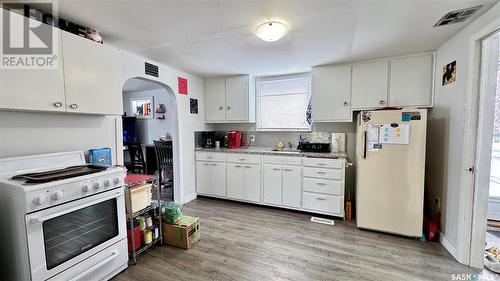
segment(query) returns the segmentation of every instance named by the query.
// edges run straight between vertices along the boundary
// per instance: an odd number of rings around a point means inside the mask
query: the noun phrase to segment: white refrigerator
[[[357,162],[356,185],[356,214],[357,226],[361,228],[386,232],[407,236],[418,237],[422,236],[426,139],[427,109],[404,109],[399,110],[362,111],[358,114],[357,123],[357,134],[356,157]]]

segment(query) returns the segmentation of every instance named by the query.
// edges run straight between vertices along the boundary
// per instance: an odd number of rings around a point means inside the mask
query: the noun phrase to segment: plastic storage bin
[[[129,193],[130,191],[131,202],[129,201],[129,197],[126,193],[125,199],[126,207],[127,212],[129,212],[131,206],[132,212],[133,213],[145,208],[151,205],[152,195],[151,191],[152,185],[150,184],[145,184],[140,186],[130,188]]]

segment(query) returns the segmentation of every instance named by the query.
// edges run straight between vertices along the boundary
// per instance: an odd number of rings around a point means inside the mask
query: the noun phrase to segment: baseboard
[[[447,251],[458,261],[459,261],[457,248],[449,241],[443,233],[439,232],[439,240],[440,242]]]
[[[184,196],[183,201],[184,201],[183,204],[185,204],[197,198],[197,194],[195,193],[191,193],[193,194],[190,194],[186,196]]]

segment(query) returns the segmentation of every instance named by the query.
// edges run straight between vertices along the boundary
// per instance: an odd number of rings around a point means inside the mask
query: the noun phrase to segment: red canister
[[[241,146],[241,135],[240,131],[229,131],[228,134],[228,147],[231,148],[240,148]]]

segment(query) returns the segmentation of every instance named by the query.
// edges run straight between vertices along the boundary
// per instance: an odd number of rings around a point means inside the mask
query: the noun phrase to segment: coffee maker
[[[215,147],[215,132],[203,132],[202,135],[202,147],[207,148],[211,148]]]

